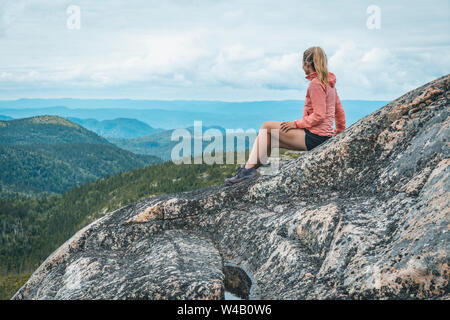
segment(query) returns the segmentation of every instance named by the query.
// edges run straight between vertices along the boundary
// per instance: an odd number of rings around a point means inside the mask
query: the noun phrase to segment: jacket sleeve
[[[306,103],[303,108],[303,118],[307,117],[308,115],[308,109]],[[302,128],[300,127],[299,126],[301,120],[295,120],[294,123],[297,128]]]
[[[303,118],[299,120],[295,120],[294,122],[297,128],[309,128],[314,126],[324,119],[326,114],[326,90],[324,86],[320,83],[315,83],[311,82],[310,89],[310,95],[311,103],[313,110],[309,115],[306,115],[305,109]]]
[[[304,105],[303,113],[303,117],[304,119],[307,115],[308,117],[308,109],[307,105]]]
[[[336,126],[335,135],[339,133],[344,130],[345,130],[346,126],[345,115],[343,107],[336,90],[336,96],[335,115],[335,122]]]

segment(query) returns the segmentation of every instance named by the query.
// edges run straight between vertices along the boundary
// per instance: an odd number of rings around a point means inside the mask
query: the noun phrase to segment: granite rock
[[[377,111],[364,118],[315,149],[294,160],[281,163],[280,170],[273,175],[262,175],[233,186],[222,185],[199,190],[153,197],[124,207],[108,214],[81,230],[50,256],[12,299],[222,299],[224,295],[224,263],[229,262],[245,267],[256,281],[263,299],[449,299],[449,262],[450,116],[450,75],[446,75],[405,94]]]

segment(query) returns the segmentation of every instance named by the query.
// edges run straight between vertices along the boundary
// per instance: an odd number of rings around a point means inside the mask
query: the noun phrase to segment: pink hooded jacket
[[[329,81],[329,86],[325,86],[318,78],[316,72],[313,72],[306,76],[306,79],[311,80],[307,90],[302,119],[293,121],[297,128],[304,128],[315,134],[322,136],[330,136],[335,135],[344,130],[346,126],[345,121],[345,116],[344,111],[335,87],[336,79],[335,75],[329,71],[328,77]],[[336,125],[336,130],[333,129],[333,123],[335,119]]]

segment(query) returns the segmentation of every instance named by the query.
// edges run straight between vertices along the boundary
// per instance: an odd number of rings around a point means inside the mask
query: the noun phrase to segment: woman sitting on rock
[[[271,152],[271,135],[278,136],[278,146],[285,149],[309,151],[345,129],[345,116],[344,111],[335,87],[336,79],[335,75],[327,70],[327,58],[322,48],[318,47],[311,47],[304,52],[302,66],[308,80],[310,81],[306,95],[303,114],[303,118],[299,120],[282,122],[278,121],[265,121],[262,125],[251,151],[247,163],[240,167],[235,175],[231,178],[225,179],[225,183],[230,184],[236,183],[254,176],[257,174],[256,169],[262,165],[263,161],[261,154],[258,149],[259,144],[265,149],[268,158]],[[335,119],[336,125],[336,130],[333,129],[333,123]]]

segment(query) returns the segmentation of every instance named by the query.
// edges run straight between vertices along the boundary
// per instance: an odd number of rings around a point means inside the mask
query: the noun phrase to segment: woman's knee
[[[271,133],[272,128],[273,129],[276,129],[277,127],[277,125],[273,122],[275,121],[264,121],[263,124],[262,124],[260,129],[264,129],[266,132],[267,133]]]

